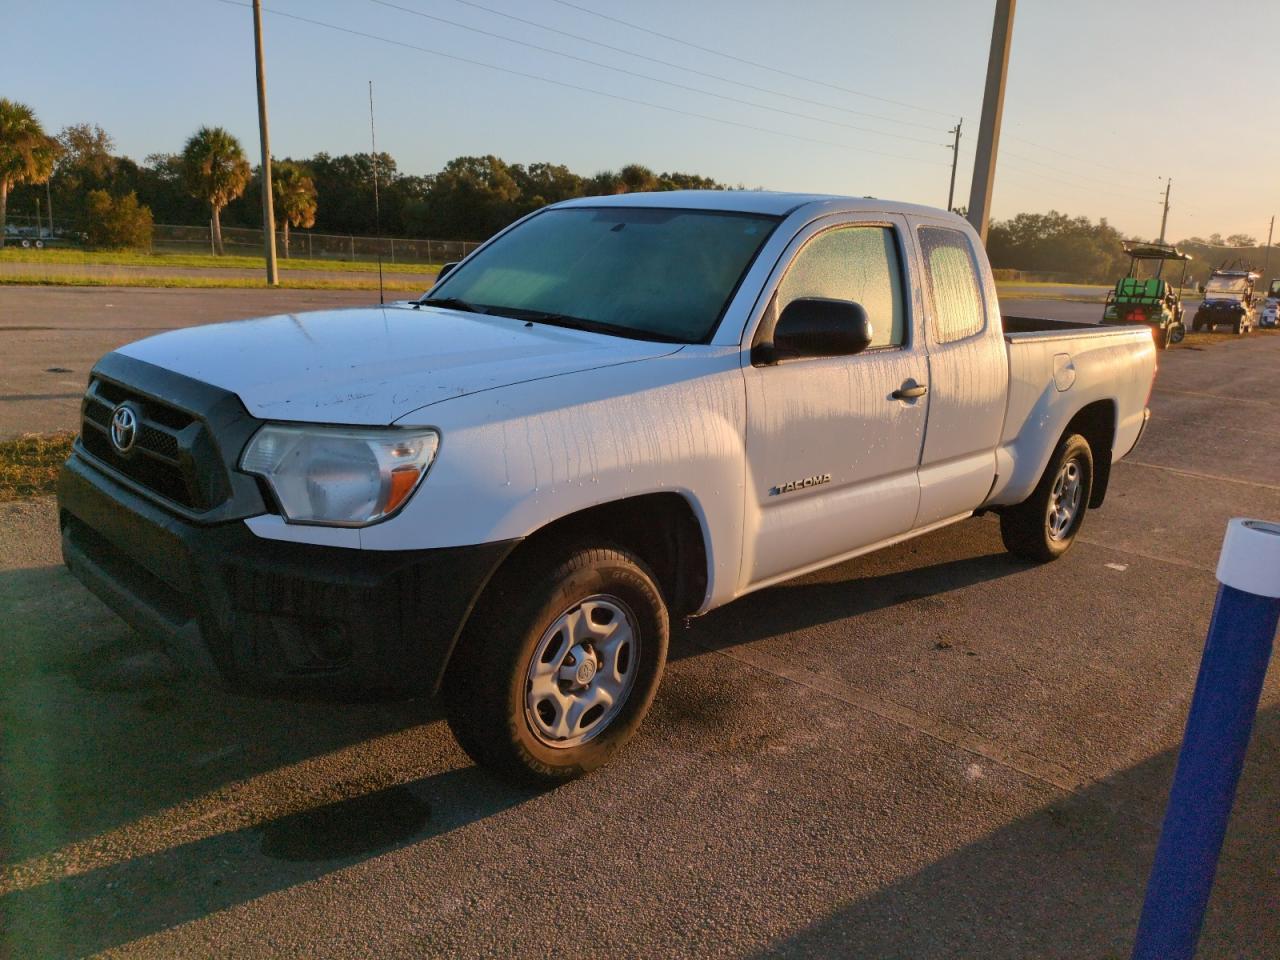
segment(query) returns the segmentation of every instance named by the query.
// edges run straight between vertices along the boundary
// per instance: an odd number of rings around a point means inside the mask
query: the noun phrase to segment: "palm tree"
[[[51,174],[60,149],[57,141],[45,133],[33,110],[24,104],[0,97],[0,248],[4,247],[4,231],[7,214],[8,193],[13,186],[23,183],[44,183]]]
[[[227,204],[241,196],[250,178],[251,170],[240,142],[223,127],[202,127],[185,143],[182,158],[184,180],[191,195],[208,203],[211,209],[214,244],[219,256],[223,253],[220,213]]]
[[[284,252],[287,259],[290,255],[290,226],[308,228],[314,226],[317,207],[317,193],[313,180],[302,167],[292,162],[284,161],[273,166],[272,188],[276,207],[283,219]]]

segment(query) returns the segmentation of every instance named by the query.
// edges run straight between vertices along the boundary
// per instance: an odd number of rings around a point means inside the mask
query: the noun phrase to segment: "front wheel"
[[[1093,464],[1090,446],[1083,436],[1076,434],[1063,439],[1036,488],[1026,500],[1001,512],[1000,519],[1002,540],[1007,549],[1023,558],[1039,562],[1055,560],[1067,552],[1081,528],[1091,492],[1093,476]]]
[[[1170,332],[1169,340],[1171,344],[1177,344],[1183,341],[1186,335],[1186,330],[1184,325],[1180,321],[1171,327]]]
[[[553,787],[605,764],[632,737],[651,705],[665,664],[669,635],[669,614],[656,580],[640,558],[625,550],[601,544],[543,552],[515,558],[488,589],[451,660],[443,689],[448,724],[461,746],[477,762],[519,782]]]

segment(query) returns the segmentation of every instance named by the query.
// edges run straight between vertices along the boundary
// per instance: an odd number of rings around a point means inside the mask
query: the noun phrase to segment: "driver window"
[[[904,345],[906,340],[900,264],[893,228],[879,226],[846,226],[828,230],[812,238],[796,256],[779,286],[776,299],[778,314],[795,298],[820,297],[855,301],[863,306],[871,323],[873,334],[870,349]]]

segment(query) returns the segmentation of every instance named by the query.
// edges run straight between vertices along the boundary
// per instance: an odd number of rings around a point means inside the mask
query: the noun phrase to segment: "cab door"
[[[996,480],[996,453],[1003,429],[1009,389],[1008,356],[998,313],[994,281],[978,251],[976,233],[951,221],[938,221],[909,216],[920,258],[919,275],[927,313],[925,327],[931,388],[928,432],[920,464],[921,502],[915,525],[925,526],[967,513],[984,503]]]
[[[912,529],[919,504],[918,470],[929,403],[927,360],[914,323],[915,311],[906,278],[905,219],[896,216],[830,217],[807,226],[793,241],[771,281],[773,292],[757,333],[768,332],[787,303],[799,297],[823,297],[855,301],[865,308],[873,328],[872,346],[856,355],[794,359],[767,366],[745,365],[747,486],[741,589],[753,589],[906,532]]]

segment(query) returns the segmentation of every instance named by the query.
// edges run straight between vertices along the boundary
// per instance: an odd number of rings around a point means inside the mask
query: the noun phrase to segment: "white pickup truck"
[[[421,300],[179,329],[120,348],[95,365],[83,403],[82,431],[58,484],[64,556],[72,572],[137,629],[163,639],[179,660],[239,688],[441,694],[454,735],[476,760],[522,779],[555,783],[603,764],[635,731],[656,694],[672,624],[800,574],[994,510],[1009,550],[1040,562],[1062,555],[1078,533],[1087,508],[1102,504],[1112,464],[1133,449],[1146,425],[1156,359],[1149,328],[1078,325],[1001,317],[991,272],[975,232],[960,218],[934,209],[870,199],[733,191],[642,194],[573,200],[538,211],[498,234],[450,271]]]

